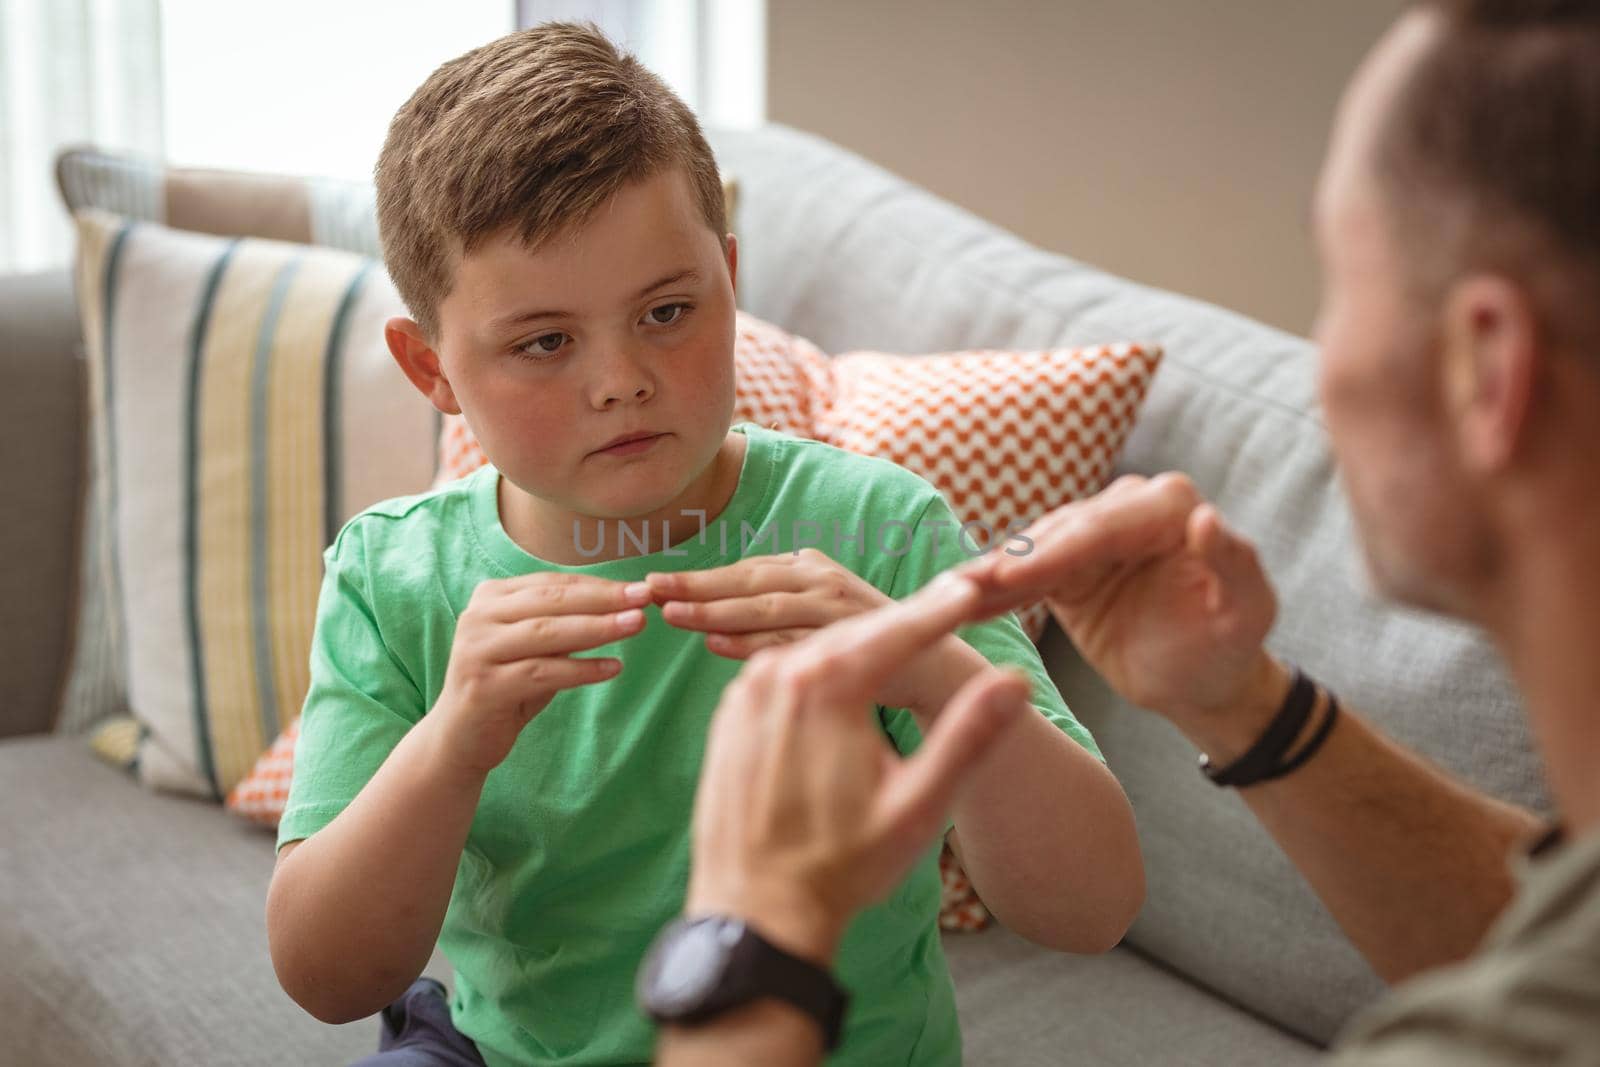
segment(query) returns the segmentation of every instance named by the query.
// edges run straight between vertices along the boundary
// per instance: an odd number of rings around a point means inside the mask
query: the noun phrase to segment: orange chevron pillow
[[[1061,505],[1096,493],[1108,479],[1162,356],[1159,348],[1121,344],[1091,348],[1016,352],[984,350],[922,357],[856,351],[832,359],[834,399],[815,417],[815,438],[851,451],[890,459],[924,477],[940,490],[961,522],[971,553],[994,547],[1022,550],[1022,541],[1007,543],[1007,531],[1019,530]],[[1024,630],[1037,642],[1048,621],[1048,610],[1041,601],[1017,612]]]
[[[226,798],[226,807],[236,814],[269,828],[276,829],[286,805],[293,768],[293,755],[300,728],[300,719],[297,715],[257,760],[250,773],[233,788]]]

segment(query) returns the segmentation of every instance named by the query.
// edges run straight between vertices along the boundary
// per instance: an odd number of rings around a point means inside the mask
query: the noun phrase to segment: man
[[[927,766],[894,768],[855,807],[923,811],[919,819],[830,818],[826,793],[785,756],[820,749],[819,733],[843,744],[845,709],[865,707],[859,660],[881,672],[912,653],[889,635],[917,611],[943,626],[1044,595],[1080,651],[1125,697],[1170,719],[1209,756],[1214,775],[1234,783],[1371,963],[1392,982],[1421,974],[1352,1026],[1335,1055],[1344,1064],[1589,1063],[1600,1048],[1600,372],[1600,3],[1595,0],[1435,0],[1405,15],[1362,66],[1342,104],[1314,206],[1326,287],[1319,327],[1322,405],[1375,584],[1392,598],[1476,622],[1497,642],[1522,691],[1563,825],[1508,867],[1507,856],[1541,836],[1534,816],[1473,792],[1386,739],[1318,684],[1299,684],[1261,648],[1277,604],[1253,552],[1181,476],[1126,481],[1035,524],[1033,555],[976,560],[959,581],[755,661],[723,700],[704,774],[690,908],[782,924],[789,956],[826,963],[830,931],[884,878],[828,882],[828,859],[885,851],[899,862],[936,830],[954,781],[933,782],[930,767],[957,774],[947,735]],[[776,995],[721,1012],[704,1025],[668,1027],[662,1063],[813,1063],[822,1043],[803,996]],[[1000,720],[977,715],[973,696],[934,727],[982,741]],[[768,707],[832,708],[807,720],[809,732],[776,729]],[[1002,679],[978,680],[999,706],[1008,699]]]

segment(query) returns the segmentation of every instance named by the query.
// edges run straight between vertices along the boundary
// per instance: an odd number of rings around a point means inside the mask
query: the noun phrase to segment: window
[[[513,29],[513,0],[337,0],[280,0],[274,4],[244,5],[202,0],[163,0],[162,29],[166,156],[175,164],[354,178],[370,177],[393,114],[437,65]]]

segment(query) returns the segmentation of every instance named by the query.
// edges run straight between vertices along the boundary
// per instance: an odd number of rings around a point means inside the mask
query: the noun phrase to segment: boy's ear
[[[738,256],[737,239],[734,234],[730,233],[726,235],[726,254],[730,277],[730,282],[737,293],[737,276]]]
[[[436,409],[446,414],[460,414],[461,410],[443,370],[440,359],[418,324],[407,317],[395,317],[386,321],[384,335],[390,352],[410,381],[432,404]]]

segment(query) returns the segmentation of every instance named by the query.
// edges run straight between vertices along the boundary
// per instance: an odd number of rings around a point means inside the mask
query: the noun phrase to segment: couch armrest
[[[83,482],[86,410],[80,332],[68,270],[21,275],[0,275],[0,457],[0,500],[5,501],[5,520],[0,523],[0,737],[47,731],[52,727],[70,643],[77,570],[79,517]]]

